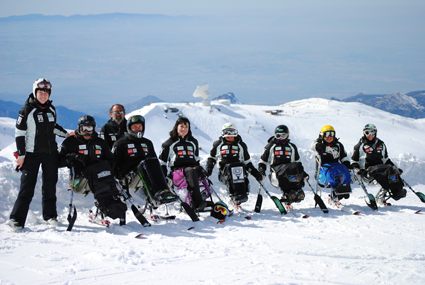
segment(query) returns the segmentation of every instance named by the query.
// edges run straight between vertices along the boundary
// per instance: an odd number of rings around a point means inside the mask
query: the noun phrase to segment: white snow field
[[[187,215],[171,206],[171,211],[178,215],[175,220],[153,222],[150,228],[141,227],[130,209],[127,213],[127,225],[122,226],[114,219],[110,229],[88,222],[89,211],[93,205],[93,195],[73,197],[78,213],[78,218],[71,232],[66,231],[70,196],[67,169],[60,169],[57,187],[59,226],[53,227],[41,223],[41,177],[38,182],[25,228],[19,232],[12,232],[6,223],[18,193],[21,175],[14,171],[13,147],[2,144],[0,154],[0,221],[0,284],[255,284],[425,284],[425,214],[414,214],[419,210],[425,209],[425,205],[408,189],[407,197],[397,201],[390,200],[393,205],[374,211],[365,204],[363,190],[356,184],[352,184],[353,194],[345,201],[347,211],[342,212],[330,206],[328,215],[314,207],[313,193],[307,185],[304,189],[307,197],[290,213],[281,216],[276,207],[265,193],[261,213],[253,212],[259,184],[250,176],[251,193],[248,202],[243,204],[246,214],[230,216],[222,225],[206,213],[202,213],[199,222],[192,222]],[[145,115],[146,121],[146,137],[153,140],[157,153],[180,112],[192,121],[192,130],[202,148],[201,157],[204,166],[213,142],[218,138],[223,124],[230,121],[236,125],[252,156],[252,160],[255,166],[267,141],[278,124],[288,124],[291,139],[299,148],[303,163],[310,177],[314,174],[314,162],[310,145],[324,125],[331,124],[349,153],[362,135],[362,127],[370,122],[378,127],[378,137],[386,142],[392,160],[404,171],[403,178],[417,191],[425,192],[424,164],[425,158],[425,120],[416,120],[398,116],[357,103],[344,103],[320,99],[309,99],[287,103],[281,106],[224,105],[202,106],[198,103],[164,103],[152,104],[132,113]],[[226,189],[218,182],[216,168],[211,178],[214,188],[227,203]],[[0,123],[3,135],[13,134],[14,120],[5,118]],[[274,195],[281,197],[280,190],[273,188],[266,179],[263,184]],[[143,205],[143,198],[136,193],[132,196],[137,204]],[[379,186],[367,186],[368,191],[375,195]],[[284,110],[275,116],[264,111]],[[323,189],[322,198],[327,201],[328,189]],[[352,215],[349,209],[362,211],[360,215]],[[178,108],[178,112],[172,113],[169,108]],[[312,177],[309,182],[315,187],[315,181]],[[306,219],[301,218],[302,214],[311,215]],[[134,238],[142,232],[144,238]]]

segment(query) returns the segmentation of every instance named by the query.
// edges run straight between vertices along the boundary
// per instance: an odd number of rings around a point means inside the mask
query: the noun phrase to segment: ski
[[[239,215],[237,216],[241,216],[245,214],[244,211],[240,205],[241,204],[236,203],[233,199],[230,199],[230,203],[231,203],[234,209],[234,211]],[[244,218],[250,220],[251,218],[251,216],[247,215],[249,216],[245,216]],[[231,216],[233,214],[233,210],[231,215],[228,215]]]
[[[156,222],[158,222],[160,220],[172,220],[176,219],[176,216],[174,215],[163,216],[159,215],[151,215],[150,219]]]
[[[298,218],[300,216],[297,216],[294,212],[293,206],[285,201],[281,201],[283,205],[284,205],[287,212],[292,214],[293,215]],[[310,216],[306,214],[304,214],[300,212],[299,213],[301,218],[309,218]],[[295,212],[299,212],[298,211],[295,210]]]
[[[109,220],[103,219],[97,219],[91,214],[90,213],[89,222],[103,226],[107,228],[110,228],[111,222]]]
[[[148,237],[145,237],[143,233],[141,233],[137,235],[136,234],[135,238],[140,239],[145,239]]]
[[[346,207],[338,201],[334,200],[330,198],[329,197],[328,202],[329,204],[335,206],[335,207],[343,212],[347,212],[352,214],[355,215],[360,215],[361,213],[361,212],[356,210],[350,209],[347,211]]]

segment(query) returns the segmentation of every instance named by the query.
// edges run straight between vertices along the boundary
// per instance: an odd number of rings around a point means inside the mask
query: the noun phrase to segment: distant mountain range
[[[82,116],[87,114],[69,109],[63,106],[55,106],[58,116],[57,123],[61,126],[67,129],[76,129],[77,127],[78,119]],[[18,104],[14,102],[0,100],[0,117],[7,117],[11,118],[16,119],[20,110],[23,106],[23,104]],[[104,125],[107,121],[106,119],[94,116],[96,123],[99,128]]]
[[[362,93],[360,93],[354,96],[344,99],[330,98],[333,100],[344,102],[359,102],[388,112],[406,117],[415,118],[425,118],[425,89],[420,91],[414,91],[404,94],[399,92],[390,94],[369,95]]]
[[[216,100],[226,99],[230,99],[230,102],[233,104],[241,104],[243,103],[239,101],[235,96],[233,92],[229,92],[226,94],[224,94],[217,97],[211,100],[211,101]]]

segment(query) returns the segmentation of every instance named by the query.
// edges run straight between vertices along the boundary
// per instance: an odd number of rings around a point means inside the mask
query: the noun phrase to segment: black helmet
[[[278,125],[275,129],[274,135],[275,133],[275,138],[278,138],[283,137],[283,139],[287,139],[285,138],[289,137],[289,132],[290,134],[288,127],[285,125]]]
[[[143,137],[145,129],[145,120],[143,116],[141,115],[136,115],[129,117],[127,121],[127,131],[129,135],[134,137],[139,138]],[[131,126],[134,124],[142,124],[143,128],[143,130],[138,132],[135,132],[131,130]]]
[[[78,121],[78,129],[77,131],[80,135],[85,136],[93,136],[95,130],[96,124],[95,118],[89,115],[83,115],[85,116],[81,116]],[[86,133],[82,134],[81,131],[85,131],[83,129],[83,126],[91,126],[93,127],[93,131],[92,134],[88,134]]]

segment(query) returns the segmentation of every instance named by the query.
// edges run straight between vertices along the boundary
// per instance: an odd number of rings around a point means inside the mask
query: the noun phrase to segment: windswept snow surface
[[[2,161],[0,167],[0,284],[142,284],[148,282],[154,284],[423,284],[425,280],[424,214],[414,214],[425,206],[409,189],[406,197],[374,212],[366,206],[363,189],[353,183],[353,194],[346,202],[345,212],[330,207],[330,212],[326,215],[314,206],[313,195],[309,187],[305,186],[306,199],[297,205],[293,212],[282,216],[265,193],[261,213],[253,212],[259,185],[250,176],[251,192],[248,203],[243,204],[246,214],[229,217],[225,223],[220,224],[206,213],[201,214],[200,221],[195,223],[171,206],[170,211],[177,214],[177,219],[153,223],[151,228],[142,228],[131,211],[127,211],[127,225],[120,227],[115,220],[109,229],[88,222],[89,211],[93,205],[93,197],[77,195],[74,200],[79,215],[71,233],[66,231],[69,199],[67,169],[61,169],[57,186],[59,227],[52,227],[41,223],[41,177],[38,182],[25,229],[15,234],[5,225],[18,192],[21,174],[15,173],[13,161]],[[299,147],[306,170],[313,177],[314,163],[310,145],[324,125],[330,124],[335,127],[337,135],[350,153],[361,135],[365,123],[374,123],[378,128],[378,136],[386,142],[391,158],[406,172],[402,175],[415,190],[425,192],[424,161],[425,121],[400,117],[357,103],[346,103],[317,99],[310,99],[288,103],[281,106],[215,105],[210,108],[191,103],[187,104],[157,103],[132,113],[143,114],[147,120],[145,136],[153,140],[157,152],[174,124],[178,113],[164,113],[164,107],[175,107],[192,122],[192,131],[202,147],[201,158],[204,166],[213,141],[218,138],[223,124],[229,121],[235,123],[243,139],[248,145],[254,165],[257,165],[262,149],[278,124],[287,124],[291,132],[290,139]],[[216,169],[212,176],[213,187],[227,203],[225,188],[218,182]],[[265,179],[264,186],[274,195],[280,197],[281,193]],[[282,109],[283,115],[273,116],[264,111]],[[136,204],[143,205],[143,198],[137,192],[134,196]],[[368,186],[368,190],[375,195],[380,188],[376,186]],[[351,215],[349,210],[360,210],[361,215]],[[321,197],[326,201],[328,192],[325,188]],[[9,158],[6,147],[0,155]],[[311,216],[306,219],[300,218],[303,213]],[[142,232],[144,239],[134,238]],[[310,179],[311,185],[315,187],[314,179]],[[245,219],[250,214],[251,220]]]

